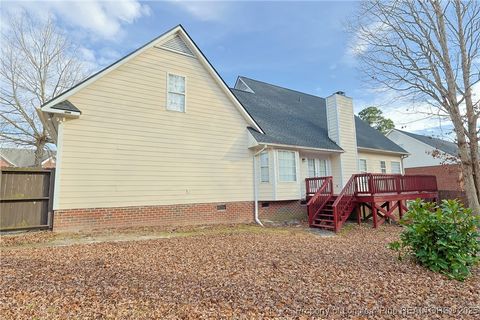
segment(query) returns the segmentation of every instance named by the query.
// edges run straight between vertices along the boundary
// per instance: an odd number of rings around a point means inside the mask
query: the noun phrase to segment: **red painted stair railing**
[[[365,182],[362,178],[356,175],[352,175],[336,199],[332,206],[334,215],[334,230],[335,232],[339,231],[344,222],[345,222],[352,211],[356,206],[356,194],[358,187],[362,187]]]
[[[316,186],[316,190],[312,197],[308,201],[307,205],[308,211],[308,219],[309,225],[312,225],[315,218],[321,211],[323,208],[332,197],[333,195],[333,178],[330,176],[326,177],[316,178],[307,178],[307,197],[310,191],[311,194],[313,189],[312,185]],[[321,184],[318,184],[318,181],[321,181]]]

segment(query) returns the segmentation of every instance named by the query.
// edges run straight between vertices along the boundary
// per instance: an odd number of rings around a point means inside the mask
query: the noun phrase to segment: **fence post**
[[[56,169],[52,168],[50,172],[49,189],[48,211],[48,218],[47,222],[49,226],[50,229],[53,229],[53,218],[54,214],[53,207],[54,193],[55,183],[55,179]]]

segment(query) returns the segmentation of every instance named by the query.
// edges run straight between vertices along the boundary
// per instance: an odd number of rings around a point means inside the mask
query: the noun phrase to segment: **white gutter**
[[[265,146],[259,151],[253,155],[253,166],[254,190],[254,218],[255,222],[263,227],[264,226],[260,220],[259,218],[258,205],[258,186],[256,158],[256,156],[263,152],[267,147],[267,145],[263,145]]]

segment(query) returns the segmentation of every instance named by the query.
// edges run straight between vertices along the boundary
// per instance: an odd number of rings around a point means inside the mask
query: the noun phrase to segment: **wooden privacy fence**
[[[55,169],[10,168],[2,168],[0,173],[0,231],[51,228],[53,221],[53,196]]]

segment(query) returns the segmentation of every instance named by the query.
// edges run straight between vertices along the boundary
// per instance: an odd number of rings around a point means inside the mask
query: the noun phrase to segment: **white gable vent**
[[[177,52],[188,55],[194,57],[194,55],[190,49],[179,35],[175,35],[175,36],[167,41],[161,45],[161,48],[167,49],[168,50]]]
[[[237,81],[235,85],[235,89],[236,89],[247,92],[254,93],[255,93],[240,77],[236,79],[238,80]]]

